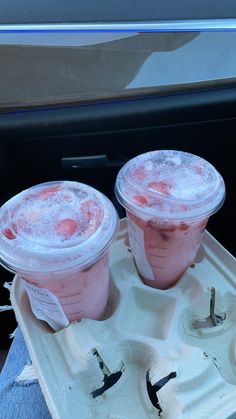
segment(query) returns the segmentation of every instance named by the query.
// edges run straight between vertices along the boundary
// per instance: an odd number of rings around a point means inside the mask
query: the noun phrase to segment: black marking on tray
[[[146,382],[148,394],[151,402],[154,407],[158,410],[159,414],[160,415],[163,411],[159,403],[157,393],[164,385],[168,383],[171,379],[176,378],[177,374],[176,372],[172,372],[167,376],[164,377],[159,380],[153,385],[151,383],[149,375],[149,371],[147,371],[146,376]]]
[[[96,349],[93,350],[93,354],[97,357],[100,369],[101,369],[104,375],[103,381],[103,385],[100,387],[96,389],[91,392],[92,397],[95,398],[102,395],[102,394],[117,383],[121,377],[123,372],[122,369],[113,373],[111,373],[109,369],[104,362]]]

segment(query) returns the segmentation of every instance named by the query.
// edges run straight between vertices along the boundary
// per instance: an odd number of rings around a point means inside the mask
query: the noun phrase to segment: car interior
[[[193,20],[208,19],[211,27],[220,23],[215,21],[220,19],[227,20],[235,16],[235,2],[232,0],[228,0],[226,4],[218,1],[210,1],[206,4],[203,0],[199,0],[197,3],[184,0],[176,7],[172,0],[168,0],[164,3],[160,1],[148,0],[144,3],[133,0],[128,3],[122,0],[118,3],[114,0],[107,0],[97,3],[95,8],[92,1],[90,0],[85,3],[81,0],[67,4],[62,0],[56,2],[43,0],[38,4],[33,3],[29,0],[23,0],[20,9],[16,6],[15,0],[3,0],[1,6],[0,24],[4,25],[19,24],[39,24],[81,23],[99,23],[103,24],[110,23],[138,23],[148,23],[163,22],[167,21],[172,22],[179,20],[186,21],[192,21],[190,26],[194,26]],[[228,25],[225,20],[224,26]]]
[[[34,34],[30,37],[13,39],[11,34],[6,34],[0,45],[2,61],[0,71],[0,174],[1,182],[0,205],[24,189],[39,183],[56,180],[74,180],[91,185],[111,199],[118,211],[120,218],[124,217],[124,211],[114,196],[115,179],[119,170],[130,158],[150,150],[165,149],[183,150],[200,156],[212,163],[223,176],[226,186],[226,200],[221,210],[210,219],[207,229],[227,250],[236,256],[235,242],[236,172],[235,158],[236,98],[235,72],[220,75],[220,64],[215,77],[197,77],[202,68],[201,55],[205,52],[193,46],[203,35],[217,43],[222,37],[222,46],[235,34],[209,34],[193,33],[157,33],[113,34],[105,35],[101,33],[88,39],[84,34],[63,36]],[[1,313],[1,350],[7,350],[12,342],[9,336],[16,327],[14,313],[10,310]],[[184,80],[174,78],[165,83],[169,69],[164,59],[177,53],[176,60],[184,60],[178,69],[179,75],[183,72]],[[0,305],[9,305],[9,291],[2,286],[13,279],[13,274],[0,267]],[[157,79],[153,81],[153,68],[149,58],[156,56],[157,62],[155,69]],[[222,49],[219,60],[227,61],[226,52]],[[189,78],[186,68],[195,69]],[[206,53],[211,58],[212,50],[210,45]],[[214,72],[209,58],[208,71]],[[162,70],[162,81],[157,77]],[[228,54],[233,56],[233,50],[229,49]],[[177,73],[177,66],[171,70]]]

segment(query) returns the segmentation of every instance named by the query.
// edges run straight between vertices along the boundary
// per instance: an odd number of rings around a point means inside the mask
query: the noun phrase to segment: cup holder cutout
[[[156,383],[152,385],[150,380],[149,373],[149,369],[146,374],[146,383],[148,395],[150,400],[152,404],[158,411],[159,417],[163,411],[163,410],[160,405],[157,394],[159,390],[171,380],[177,377],[177,373],[176,372],[172,372],[166,376],[157,381]]]
[[[209,287],[208,290],[203,293],[197,298],[193,298],[190,305],[184,312],[182,319],[185,325],[185,330],[187,334],[191,333],[197,336],[208,335],[209,332],[213,337],[213,334],[222,332],[227,329],[231,325],[227,318],[229,313],[227,313],[226,306],[224,299],[221,295],[220,292],[216,291],[215,287]]]
[[[172,378],[174,378],[174,373],[165,376],[166,367],[165,363],[161,362],[158,353],[149,345],[137,341],[129,340],[121,342],[118,346],[114,346],[112,352],[115,352],[115,358],[111,355],[110,351],[106,353],[106,350],[102,352],[95,347],[91,352],[99,370],[102,374],[98,382],[97,379],[98,375],[95,376],[96,384],[90,391],[91,401],[97,405],[106,403],[106,406],[109,406],[110,412],[114,411],[122,417],[126,413],[128,418],[147,417],[158,417],[163,410],[158,402],[156,393],[161,388]],[[149,370],[155,372],[157,368],[162,370],[164,373],[160,375],[162,378],[152,386],[149,376]],[[125,394],[131,394],[124,407],[122,402]],[[112,389],[112,392],[108,391]]]
[[[215,311],[215,297],[216,291],[214,287],[210,287],[209,306],[209,315],[206,317],[202,319],[197,319],[192,322],[192,325],[193,329],[211,328],[216,326],[223,325],[222,324],[226,318],[226,313],[216,314]]]
[[[109,287],[109,291],[108,300],[104,311],[100,319],[96,320],[98,321],[102,321],[107,320],[113,316],[116,311],[118,306],[119,306],[120,300],[120,291],[115,284],[113,279],[110,276]],[[72,324],[79,323],[84,319],[79,320],[75,320],[71,322],[66,326],[57,331],[56,331],[45,321],[41,319],[36,318],[32,310],[27,292],[25,291],[22,297],[22,304],[27,307],[30,312],[31,312],[35,322],[37,322],[38,327],[39,327],[47,332],[47,333],[54,334],[60,333],[61,331],[66,329],[66,328]]]
[[[98,396],[102,396],[103,394],[117,383],[121,377],[124,371],[124,365],[122,362],[121,369],[115,372],[111,372],[107,366],[106,365],[104,361],[101,357],[96,349],[95,348],[92,352],[94,356],[96,356],[99,364],[99,368],[100,368],[104,376],[103,379],[103,385],[100,387],[92,391],[91,394],[93,398],[97,398]]]
[[[195,259],[193,263],[195,266],[200,263],[205,259],[206,255],[206,253],[203,245],[201,244],[198,251]]]
[[[195,262],[190,265],[191,268],[195,268],[197,266],[197,262],[196,264]]]
[[[129,240],[128,235],[125,235],[124,241],[124,245],[127,249],[128,248],[129,251],[131,252]]]
[[[150,337],[158,339],[165,340],[169,333],[176,306],[176,299],[172,297],[158,294],[158,292],[145,290],[142,288],[135,287],[129,291],[124,309],[121,315],[121,323],[127,332]]]
[[[198,264],[202,262],[206,256],[206,253],[202,244],[201,244],[198,251],[195,259],[191,265],[190,264],[190,268],[196,268]]]
[[[107,320],[112,317],[115,313],[118,307],[120,300],[120,291],[116,286],[112,278],[110,278],[109,287],[109,294],[107,304],[104,312],[102,316],[99,320],[102,321]]]

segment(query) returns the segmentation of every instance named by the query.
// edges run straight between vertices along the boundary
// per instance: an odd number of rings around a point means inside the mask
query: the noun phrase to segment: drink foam
[[[43,189],[34,193],[26,193],[24,197],[19,197],[15,205],[11,210],[11,218],[14,233],[31,242],[43,246],[54,247],[67,247],[74,246],[88,238],[94,233],[101,223],[103,216],[103,211],[98,200],[95,196],[91,199],[85,191],[79,191],[62,184],[60,188],[51,188]]]
[[[0,247],[2,254],[2,259],[6,259],[6,263],[26,264],[31,264],[33,268],[44,265],[44,269],[49,269],[48,265],[58,265],[79,263],[83,265],[102,253],[109,245],[117,231],[118,223],[116,211],[110,201],[102,194],[90,186],[75,182],[50,182],[33,187],[20,193],[10,200],[0,210]]]
[[[136,157],[128,162],[121,170],[117,177],[116,190],[117,196],[121,203],[131,211],[139,211],[138,206],[145,208],[146,216],[149,209],[150,216],[155,215],[153,211],[159,212],[158,216],[168,216],[181,217],[181,211],[186,216],[192,217],[209,215],[221,205],[223,201],[225,192],[224,183],[222,178],[215,168],[205,160],[189,153],[172,150],[161,150],[159,151],[149,152]]]

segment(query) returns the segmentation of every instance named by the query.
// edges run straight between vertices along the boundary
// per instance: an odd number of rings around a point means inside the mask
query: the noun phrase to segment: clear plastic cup
[[[0,210],[0,260],[1,264],[19,275],[24,281],[33,312],[40,319],[47,321],[55,330],[59,330],[70,322],[84,318],[99,319],[102,315],[108,300],[109,280],[108,250],[111,243],[115,238],[119,227],[117,212],[111,202],[101,193],[89,186],[77,182],[57,181],[37,185],[22,192],[5,203]]]
[[[172,150],[161,150],[146,153],[138,156],[129,161],[118,173],[115,190],[117,199],[125,207],[127,215],[130,246],[134,257],[138,272],[146,284],[159,289],[165,289],[175,284],[194,261],[203,236],[206,225],[210,216],[222,206],[225,196],[225,187],[223,179],[216,169],[204,159],[190,153]]]

